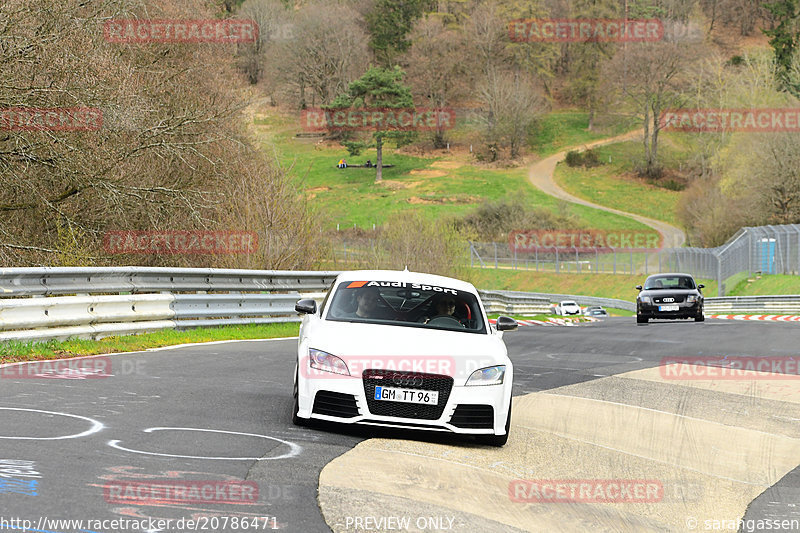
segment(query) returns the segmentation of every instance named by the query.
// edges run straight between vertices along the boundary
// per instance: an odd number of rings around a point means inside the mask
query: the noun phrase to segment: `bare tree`
[[[0,129],[0,265],[64,264],[62,248],[70,248],[69,255],[98,264],[128,263],[213,265],[217,258],[206,256],[110,256],[102,248],[104,234],[110,230],[168,230],[221,229],[249,231],[249,227],[224,228],[225,207],[238,191],[227,186],[235,176],[265,168],[263,157],[251,150],[240,112],[244,104],[237,99],[232,45],[203,46],[169,43],[116,44],[104,40],[103,23],[111,18],[213,18],[212,5],[204,1],[166,2],[144,9],[137,1],[121,0],[82,3],[75,0],[7,0],[0,18],[0,42],[5,52],[0,56],[0,108],[54,109],[91,108],[102,114],[102,125],[82,131],[27,130],[13,127]],[[291,201],[284,206],[296,218],[305,218],[303,207]],[[263,181],[264,194],[273,184]],[[271,229],[280,232],[281,223]]]
[[[408,64],[406,80],[411,87],[415,97],[424,99],[430,107],[443,108],[451,104],[453,100],[466,94],[465,79],[468,69],[463,52],[463,36],[453,29],[448,28],[440,17],[428,16],[418,21],[410,35],[411,47],[404,60]],[[434,136],[434,147],[441,148],[445,146],[444,129],[437,129]]]
[[[730,167],[726,175],[729,180],[728,188],[730,196],[752,198],[752,212],[761,214],[760,224],[779,224],[800,223],[800,152],[797,148],[800,144],[800,134],[793,132],[774,132],[776,133],[744,134],[737,137],[734,147],[738,156],[731,158],[728,163]]]
[[[464,25],[464,31],[467,39],[466,48],[473,72],[478,76],[484,77],[510,66],[512,61],[512,56],[508,48],[508,25],[509,19],[504,16],[496,2],[486,2],[475,5]]]
[[[664,126],[661,122],[662,112],[670,108],[680,107],[688,98],[681,92],[689,85],[690,77],[687,70],[693,61],[699,58],[699,49],[682,43],[668,42],[630,44],[619,51],[608,64],[604,76],[616,91],[621,105],[625,106],[641,121],[644,131],[643,143],[644,163],[641,172],[648,177],[654,178],[659,177],[661,172],[658,160],[658,145],[659,135]]]
[[[270,53],[276,44],[292,38],[294,34],[292,19],[293,12],[288,9],[281,0],[247,0],[242,6],[237,15],[242,18],[254,20],[259,27],[258,38],[254,43],[244,43],[240,45],[239,60],[240,67],[248,77],[250,83],[255,84],[262,80],[264,73],[270,71],[268,64],[270,57]]]
[[[489,146],[507,146],[512,159],[520,155],[527,139],[528,129],[538,116],[547,109],[546,100],[536,88],[535,82],[529,76],[508,72],[491,73],[479,90],[479,97],[485,109],[485,133]]]
[[[269,56],[269,60],[275,62],[282,77],[295,93],[300,107],[325,105],[330,103],[336,96],[347,89],[348,84],[364,72],[370,61],[365,24],[359,13],[347,5],[317,1],[305,5],[296,15],[294,30],[290,39],[281,42]],[[311,92],[310,102],[306,96],[306,89]]]

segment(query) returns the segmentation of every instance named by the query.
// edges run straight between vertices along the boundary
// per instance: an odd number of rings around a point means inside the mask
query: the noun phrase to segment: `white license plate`
[[[434,405],[438,405],[438,391],[417,390],[396,388],[391,388],[378,385],[375,389],[374,400],[390,401],[419,404]]]
[[[659,311],[678,311],[680,306],[676,305],[661,305],[663,306],[659,306]]]

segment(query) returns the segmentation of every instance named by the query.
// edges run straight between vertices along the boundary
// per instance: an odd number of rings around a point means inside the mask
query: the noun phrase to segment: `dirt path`
[[[554,180],[554,171],[558,163],[564,160],[569,150],[584,150],[621,141],[641,138],[642,131],[638,130],[618,136],[584,144],[579,147],[571,148],[557,153],[535,163],[530,167],[528,176],[530,183],[547,194],[566,201],[629,217],[654,229],[662,235],[665,248],[682,246],[686,240],[685,233],[680,229],[667,223],[649,218],[636,214],[630,213],[596,204],[572,195],[561,188]]]

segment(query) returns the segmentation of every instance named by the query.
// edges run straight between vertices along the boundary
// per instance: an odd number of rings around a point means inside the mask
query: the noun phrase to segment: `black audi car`
[[[680,273],[653,274],[647,278],[643,287],[640,285],[635,288],[640,291],[637,300],[637,323],[647,323],[650,318],[677,319],[694,318],[695,321],[700,322],[704,320],[703,307],[704,298],[700,290],[705,286],[701,284],[697,285],[691,275]]]

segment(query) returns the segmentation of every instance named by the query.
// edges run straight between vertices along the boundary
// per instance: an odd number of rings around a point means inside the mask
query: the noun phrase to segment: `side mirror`
[[[499,316],[496,322],[496,329],[499,331],[513,330],[518,327],[518,323],[513,319],[509,317],[503,316]]]
[[[637,285],[635,288],[640,291],[642,290],[642,286],[641,285]]]
[[[311,299],[302,299],[296,302],[295,309],[298,313],[305,314],[315,314],[317,310],[317,305],[315,300]]]
[[[704,284],[699,284],[697,285],[698,289],[702,289],[706,287],[705,286]]]

